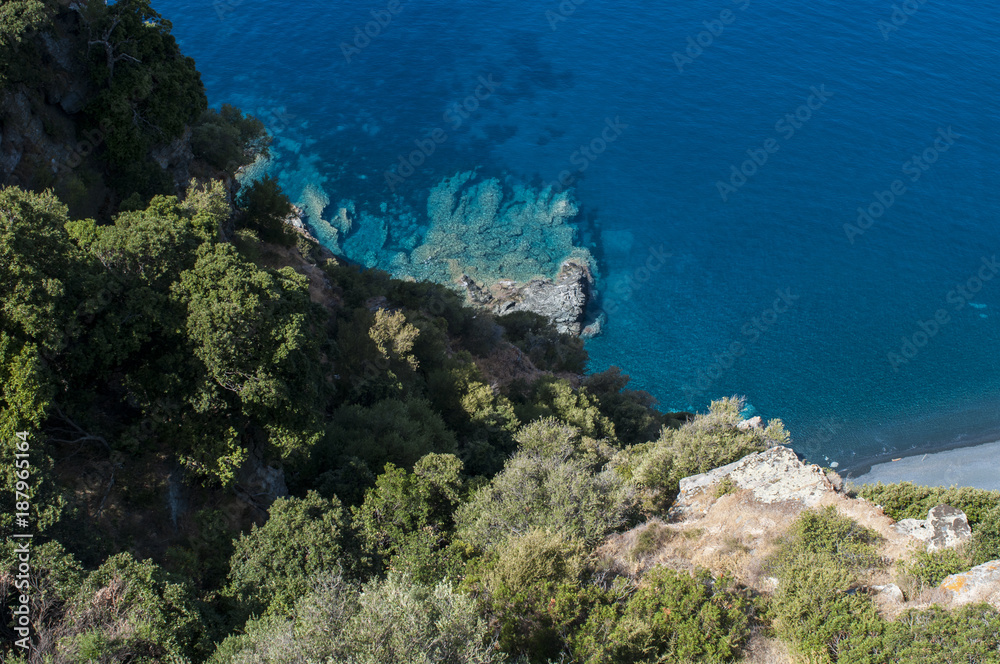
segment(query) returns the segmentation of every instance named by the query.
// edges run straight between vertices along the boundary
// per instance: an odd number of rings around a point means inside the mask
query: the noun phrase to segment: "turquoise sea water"
[[[159,0],[154,7],[171,20],[183,50],[197,60],[213,104],[232,102],[262,117],[276,136],[276,170],[292,195],[347,200],[372,211],[388,200],[408,201],[417,213],[400,222],[399,236],[419,234],[428,191],[443,178],[478,166],[483,174],[542,184],[569,180],[582,211],[576,237],[598,260],[602,307],[609,317],[603,335],[588,342],[593,371],[617,364],[670,409],[704,408],[713,397],[742,393],[761,416],[782,418],[793,433],[794,446],[815,461],[836,461],[845,467],[936,445],[1000,437],[1000,282],[991,258],[1000,255],[998,187],[1000,12],[979,2],[849,0],[796,6],[774,0],[644,3],[601,0],[525,3],[512,0],[370,2],[226,0]],[[434,150],[392,191],[384,176],[437,131]]]

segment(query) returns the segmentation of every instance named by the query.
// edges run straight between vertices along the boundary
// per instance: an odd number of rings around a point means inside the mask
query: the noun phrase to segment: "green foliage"
[[[35,33],[47,27],[50,23],[54,14],[53,9],[54,3],[46,0],[7,0],[0,4],[0,91],[13,81],[25,80],[30,77],[32,72],[27,65],[33,61],[30,39]]]
[[[1000,491],[991,491],[966,487],[952,487],[948,488],[919,486],[909,482],[886,484],[880,483],[865,485],[858,490],[858,496],[881,506],[887,515],[897,521],[908,518],[925,519],[929,510],[938,505],[945,504],[962,510],[967,515],[970,525],[974,527],[985,519],[987,514],[1000,505]]]
[[[272,618],[249,623],[245,635],[232,637],[221,643],[210,664],[285,664],[289,662],[350,662],[354,664],[490,664],[501,661],[490,643],[488,624],[479,616],[474,602],[445,582],[432,586],[419,584],[402,575],[392,574],[384,580],[375,580],[357,589],[338,576],[318,578],[312,592],[297,604],[294,618],[289,620]]]
[[[479,564],[466,584],[482,593],[491,612],[500,623],[500,648],[509,653],[527,655],[531,661],[544,662],[557,656],[564,645],[564,638],[571,629],[579,624],[598,593],[596,588],[585,589],[580,583],[586,570],[583,548],[579,542],[567,538],[560,534],[536,530],[510,540],[507,545],[497,550]]]
[[[1000,559],[1000,503],[997,506],[983,514],[973,530],[973,543],[971,551],[974,565],[976,565],[993,560]]]
[[[345,567],[343,536],[347,518],[337,498],[326,499],[311,491],[304,498],[279,498],[271,506],[268,519],[263,526],[254,526],[250,533],[242,535],[234,544],[235,548],[230,564],[228,592],[243,606],[246,613],[290,614],[296,599],[308,592],[312,578],[323,573],[331,573]]]
[[[622,454],[619,461],[623,472],[634,478],[642,489],[645,509],[655,513],[665,511],[675,499],[682,478],[708,471],[740,459],[749,454],[762,451],[773,445],[788,445],[789,437],[780,420],[771,420],[765,428],[748,427],[741,429],[739,425],[745,402],[741,399],[734,397],[712,402],[708,413],[698,415],[692,420],[675,429],[664,427],[658,439],[649,443],[634,446]]]
[[[241,168],[252,163],[259,156],[268,156],[268,146],[271,140],[260,120],[248,114],[244,115],[240,109],[228,104],[223,104],[220,110],[208,109],[203,112],[196,125],[192,128],[191,145],[194,154],[216,168],[234,174]]]
[[[503,471],[459,508],[456,519],[459,525],[459,538],[477,548],[490,549],[501,544],[511,535],[540,529],[562,534],[592,545],[626,523],[633,504],[631,487],[614,471],[594,468],[577,449],[577,430],[553,420],[546,420],[522,431],[522,441],[529,441],[526,447],[509,460]]]
[[[456,453],[456,444],[454,435],[425,399],[398,400],[386,399],[367,407],[356,405],[343,406],[333,413],[324,438],[314,454],[314,464],[320,468],[334,468],[345,457],[355,457],[365,462],[369,469],[378,469],[391,461],[409,469],[422,457],[430,453]]]
[[[375,312],[373,324],[369,330],[369,334],[383,360],[393,360],[404,363],[414,370],[418,367],[418,360],[411,352],[419,333],[418,328],[407,322],[405,314],[398,311],[389,311],[380,308]]]
[[[260,426],[272,447],[284,457],[304,456],[321,435],[320,416],[320,358],[318,342],[312,329],[321,314],[308,299],[308,280],[288,267],[274,272],[263,271],[239,256],[231,245],[200,246],[194,268],[183,273],[171,293],[186,309],[186,335],[204,370],[194,405],[198,413],[209,414],[232,408]],[[223,478],[230,477],[232,470],[240,461],[223,443],[232,438],[231,425],[215,432],[215,438],[192,448],[192,466]],[[223,457],[233,459],[224,466],[212,462]]]
[[[739,490],[738,485],[733,481],[731,477],[727,475],[717,485],[715,494],[716,498],[733,493]]]
[[[732,589],[727,579],[712,579],[707,572],[700,571],[694,576],[657,566],[644,578],[642,584],[627,601],[593,613],[573,642],[577,661],[593,664],[685,664],[691,662],[725,662],[734,660],[749,634],[749,603]]]
[[[660,430],[669,420],[655,409],[656,399],[646,391],[629,390],[625,389],[631,378],[622,373],[618,367],[612,367],[603,372],[589,375],[583,380],[582,386],[598,398],[601,411],[613,424],[616,435],[621,444],[632,445],[647,442],[656,438]]]
[[[515,448],[514,434],[520,427],[520,421],[510,400],[487,384],[469,357],[456,356],[442,366],[431,371],[427,378],[428,390],[434,407],[442,413],[448,426],[456,432],[463,461],[470,474],[486,475],[490,476],[502,469],[504,463]]]
[[[75,661],[132,661],[151,664],[168,658],[191,657],[201,650],[204,626],[190,591],[185,584],[174,582],[150,561],[137,561],[130,554],[124,553],[110,558],[95,572],[89,575],[67,608],[67,619],[72,631],[57,647],[57,651],[73,656]]]
[[[281,189],[276,179],[266,174],[262,179],[241,187],[237,201],[242,216],[239,220],[239,226],[256,232],[263,241],[281,244],[289,246],[295,242],[296,235],[286,227],[285,220],[293,211],[291,202]]]
[[[557,332],[546,318],[533,312],[523,311],[511,313],[500,317],[496,321],[504,328],[506,338],[528,356],[534,365],[543,370],[583,373],[587,360],[587,355],[582,340],[578,337]]]
[[[195,121],[207,107],[204,89],[192,59],[183,56],[170,32],[172,25],[152,9],[148,0],[120,0],[112,4],[88,2],[81,14],[89,45],[87,55],[93,82],[100,88],[83,110],[92,129],[97,129],[102,133],[116,188],[124,195],[137,191],[144,195],[165,192],[171,185],[163,170],[148,156],[154,146],[168,143],[181,135],[185,127]]]
[[[975,604],[949,610],[936,605],[925,611],[909,611],[887,625],[879,658],[863,659],[845,658],[839,661],[861,663],[867,661],[906,664],[963,664],[971,662],[997,662],[1000,651],[1000,612],[985,604]]]
[[[518,414],[522,421],[528,421],[543,417],[555,417],[577,428],[583,435],[595,438],[615,439],[615,427],[611,420],[602,413],[598,399],[589,394],[586,388],[574,389],[567,380],[553,377],[543,377],[534,383],[527,397],[527,403],[520,408]]]
[[[449,454],[430,454],[417,461],[412,474],[389,463],[377,479],[375,487],[367,491],[362,506],[352,508],[353,523],[366,552],[377,555],[389,569],[406,573],[416,581],[424,583],[435,582],[457,571],[461,566],[453,548],[449,548],[454,527],[453,514],[464,493],[463,467],[459,458]]]
[[[790,641],[795,651],[818,662],[849,661],[838,657],[838,653],[852,651],[856,653],[866,652],[878,642],[884,625],[870,599],[855,591],[867,572],[884,564],[877,552],[878,535],[837,512],[830,507],[819,511],[807,510],[795,522],[776,553],[768,563],[769,570],[779,581],[773,604],[773,615],[779,635]]]
[[[918,551],[907,560],[904,566],[904,572],[915,578],[921,587],[937,587],[947,576],[964,571],[974,566],[966,552],[948,548],[933,552]]]
[[[0,311],[4,317],[0,321],[4,329],[22,339],[35,341],[43,355],[50,357],[66,348],[77,332],[73,314],[74,303],[83,297],[80,288],[85,276],[76,259],[76,250],[64,228],[68,218],[67,208],[50,192],[35,194],[12,187],[0,188]]]

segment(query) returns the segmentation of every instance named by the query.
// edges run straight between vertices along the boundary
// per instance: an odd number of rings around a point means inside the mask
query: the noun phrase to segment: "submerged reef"
[[[550,186],[540,191],[515,183],[507,196],[496,177],[476,182],[474,172],[465,172],[444,180],[430,192],[427,204],[429,227],[423,243],[414,249],[410,257],[411,275],[418,279],[428,279],[440,282],[457,282],[465,275],[484,287],[502,280],[524,283],[536,278],[554,278],[566,259],[589,265],[592,260],[588,251],[574,246],[575,230],[569,223],[579,212],[568,192],[555,193]]]
[[[496,178],[478,178],[474,170],[447,177],[429,191],[424,219],[399,195],[380,203],[377,210],[364,209],[350,200],[340,200],[334,207],[321,187],[310,184],[303,188],[298,204],[305,211],[311,231],[331,251],[363,265],[382,269],[399,278],[432,281],[453,287],[467,296],[469,302],[499,313],[526,310],[548,317],[560,331],[579,334],[593,283],[594,261],[588,249],[575,246],[576,230],[572,223],[580,211],[569,192],[556,192],[550,187],[538,190],[517,182],[505,186]]]

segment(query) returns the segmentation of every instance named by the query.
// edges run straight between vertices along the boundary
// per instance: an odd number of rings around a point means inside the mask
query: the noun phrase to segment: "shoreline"
[[[983,433],[977,440],[967,440],[929,446],[923,448],[894,453],[900,455],[885,454],[844,469],[841,473],[845,480],[856,485],[873,484],[877,482],[890,483],[909,481],[921,486],[965,486],[983,489],[1000,490],[1000,435]]]
[[[842,463],[837,470],[846,479],[848,475],[859,476],[866,474],[875,466],[893,462],[893,458],[904,460],[917,456],[922,456],[926,454],[937,454],[972,447],[976,447],[1000,441],[1000,428],[992,428],[978,432],[974,435],[962,435],[961,439],[944,442],[930,442],[907,449],[899,449],[874,455],[853,463]]]

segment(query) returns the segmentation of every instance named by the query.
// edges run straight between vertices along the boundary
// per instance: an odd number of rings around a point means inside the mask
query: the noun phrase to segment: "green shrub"
[[[337,498],[326,499],[310,491],[305,498],[279,498],[271,506],[268,519],[263,526],[255,526],[234,542],[234,550],[230,563],[228,593],[241,604],[245,615],[267,613],[283,615],[290,613],[295,601],[309,590],[312,578],[323,573],[331,573],[351,565],[344,555],[343,534],[347,520]]]
[[[574,373],[583,373],[588,357],[581,338],[566,334],[560,334],[546,318],[532,312],[522,311],[504,315],[496,319],[498,323],[504,328],[507,339],[527,355],[535,366],[542,370],[557,371],[568,371]]]
[[[554,440],[536,449],[522,450],[509,460],[504,469],[487,485],[475,492],[469,501],[461,506],[456,515],[460,539],[478,548],[487,550],[501,544],[511,535],[538,529],[556,532],[592,545],[627,523],[633,504],[633,490],[618,473],[610,470],[595,470],[589,461],[573,453],[575,429],[551,420],[540,428],[554,430]],[[560,450],[559,454],[549,454],[546,450]]]
[[[367,407],[356,405],[342,406],[333,413],[324,439],[315,451],[314,458],[318,469],[336,468],[344,457],[354,457],[365,462],[370,469],[380,469],[390,462],[409,469],[422,457],[431,453],[454,454],[457,450],[455,436],[425,399],[385,399]]]
[[[296,243],[298,235],[286,226],[285,221],[293,211],[291,202],[281,189],[278,180],[266,174],[263,179],[241,187],[237,199],[237,204],[240,210],[238,226],[256,232],[263,241],[290,246]]]
[[[536,530],[510,539],[506,545],[480,561],[466,581],[466,585],[480,592],[500,626],[499,644],[502,650],[512,654],[523,655],[533,662],[544,662],[556,657],[565,647],[565,636],[581,623],[599,591],[583,584],[586,568],[583,548],[580,543],[561,534]]]
[[[877,555],[878,535],[829,507],[819,511],[807,510],[797,519],[776,553],[767,563],[766,569],[780,580],[773,598],[772,613],[778,635],[789,641],[794,651],[817,662],[852,661],[838,658],[840,651],[866,652],[880,638],[884,625],[870,599],[857,590],[870,569],[882,567],[885,561]]]
[[[234,174],[242,167],[251,163],[260,155],[266,156],[271,141],[262,122],[254,117],[229,104],[223,104],[220,110],[210,109],[205,110],[192,130],[191,139],[191,146],[195,156],[203,159],[216,168]]]
[[[291,662],[349,662],[355,664],[492,664],[500,660],[491,644],[489,626],[479,615],[472,599],[454,590],[448,582],[430,586],[415,583],[404,576],[391,573],[387,579],[373,581],[358,589],[338,576],[318,578],[311,592],[297,603],[293,619],[266,618],[248,623],[245,635],[226,638],[209,661],[213,664],[287,664]]]
[[[67,609],[72,634],[56,647],[58,651],[75,656],[78,661],[136,661],[150,664],[173,657],[191,657],[201,650],[204,626],[193,597],[185,584],[175,582],[150,561],[137,561],[127,552],[109,558],[97,571],[90,574]]]
[[[1000,505],[1000,491],[990,491],[981,489],[952,487],[948,488],[919,486],[909,482],[886,484],[879,483],[862,486],[858,491],[858,496],[881,506],[887,515],[898,521],[906,518],[925,519],[929,510],[938,505],[945,504],[962,510],[967,515],[970,525],[974,527],[986,518],[987,513]]]
[[[460,565],[449,545],[454,528],[453,513],[464,492],[461,461],[451,454],[430,454],[417,461],[412,474],[388,463],[373,488],[367,491],[362,506],[352,508],[353,524],[366,551],[377,556],[388,568],[406,573],[417,582],[435,582],[457,571]]]
[[[966,552],[948,548],[933,552],[919,551],[906,561],[903,571],[918,581],[920,587],[936,587],[949,575],[967,570],[972,566],[971,561]]]
[[[576,661],[598,664],[686,664],[696,662],[722,662],[733,661],[748,638],[751,604],[731,587],[731,582],[724,578],[713,580],[706,571],[700,570],[694,576],[664,567],[657,567],[644,577],[638,589],[624,602],[593,611],[579,633],[571,639]]]
[[[625,389],[630,380],[629,376],[621,373],[619,367],[611,367],[607,371],[586,376],[581,385],[598,398],[601,412],[612,421],[617,438],[622,444],[631,445],[648,442],[656,438],[662,428],[668,421],[668,417],[655,409],[656,399],[646,391],[629,390]]]
[[[543,377],[533,383],[530,390],[521,398],[521,405],[515,409],[520,419],[526,422],[542,417],[555,417],[578,429],[585,436],[615,440],[615,429],[612,421],[601,412],[599,400],[591,395],[586,388],[573,388],[567,380],[553,377]]]
[[[1000,661],[1000,612],[986,604],[975,604],[952,609],[934,606],[924,611],[910,610],[892,622],[887,623],[880,650],[881,658],[843,660],[858,663],[873,661],[897,664],[947,664],[986,663]]]
[[[973,543],[971,551],[974,565],[994,560],[1000,559],[1000,503],[997,506],[983,514],[981,518],[973,528]]]

